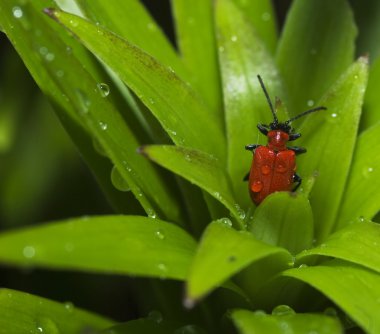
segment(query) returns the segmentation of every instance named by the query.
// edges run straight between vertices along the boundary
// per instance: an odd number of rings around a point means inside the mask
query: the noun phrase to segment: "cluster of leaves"
[[[105,318],[37,297],[5,289],[0,290],[0,327],[10,333],[33,331],[75,333],[89,328],[107,333],[184,333],[221,331],[225,324],[211,321],[212,315],[222,308],[239,333],[267,332],[276,333],[295,332],[339,333],[344,326],[358,326],[368,333],[380,332],[380,321],[377,314],[380,304],[380,228],[372,219],[379,209],[380,199],[376,193],[380,179],[379,158],[372,153],[380,141],[379,107],[374,103],[379,75],[379,62],[373,63],[367,95],[368,60],[364,56],[354,62],[356,28],[351,7],[346,1],[294,0],[278,42],[271,1],[218,0],[214,1],[172,0],[179,54],[172,46],[149,14],[137,0],[120,1],[76,0],[76,15],[55,8],[50,0],[3,0],[0,4],[0,26],[15,47],[36,82],[47,97],[118,215],[81,218],[6,232],[0,234],[0,261],[5,264],[172,279],[186,282],[185,307],[195,306],[195,319],[179,321],[175,314],[117,324]],[[329,109],[309,117],[302,125],[301,145],[307,147],[310,153],[299,159],[299,172],[305,180],[298,194],[274,193],[255,209],[250,202],[245,183],[241,181],[249,168],[251,157],[243,148],[257,138],[256,124],[270,122],[270,114],[256,77],[257,73],[263,77],[271,95],[281,96],[292,115],[316,105],[324,105]],[[278,104],[279,117],[284,119],[288,112]],[[196,303],[218,288],[207,301]],[[363,100],[365,104],[365,117],[361,118]]]

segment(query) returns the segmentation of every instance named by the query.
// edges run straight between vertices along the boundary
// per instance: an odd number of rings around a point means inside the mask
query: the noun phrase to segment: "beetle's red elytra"
[[[249,181],[249,192],[253,202],[258,205],[269,195],[274,192],[281,191],[295,191],[301,185],[302,179],[296,172],[296,155],[307,152],[305,148],[294,146],[287,146],[287,141],[293,141],[299,138],[301,134],[296,132],[291,126],[291,122],[310,113],[328,109],[322,106],[311,109],[301,113],[292,118],[283,122],[279,122],[271,100],[262,80],[259,74],[258,79],[268,102],[271,111],[273,116],[273,122],[268,125],[262,124],[257,125],[260,132],[269,138],[266,146],[255,144],[246,145],[245,148],[253,152],[253,158],[250,171],[244,179]]]

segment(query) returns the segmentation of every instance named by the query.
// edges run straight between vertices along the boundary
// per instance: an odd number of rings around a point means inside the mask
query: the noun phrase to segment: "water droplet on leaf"
[[[290,315],[295,314],[295,312],[290,306],[286,305],[279,305],[275,307],[272,312],[272,315],[281,315],[279,316]]]
[[[107,97],[109,95],[110,91],[110,89],[108,85],[104,83],[98,83],[97,86],[97,88],[100,93],[102,97]]]
[[[118,169],[114,166],[112,169],[111,174],[111,181],[115,188],[123,192],[130,191],[130,188],[128,184],[120,173]]]
[[[30,259],[28,258],[33,258],[35,256],[36,252],[35,248],[32,246],[26,246],[24,247],[22,252],[24,257]]]

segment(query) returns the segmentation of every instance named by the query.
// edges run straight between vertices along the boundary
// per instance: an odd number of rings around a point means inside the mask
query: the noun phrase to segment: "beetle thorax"
[[[268,148],[273,150],[276,151],[282,151],[287,149],[286,144],[289,139],[289,134],[283,131],[279,130],[271,130],[273,131],[269,131],[267,135],[268,139]]]

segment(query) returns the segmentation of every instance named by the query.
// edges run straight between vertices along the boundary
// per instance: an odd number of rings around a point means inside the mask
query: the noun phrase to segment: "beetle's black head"
[[[285,132],[289,134],[292,132],[294,132],[294,130],[290,125],[289,123],[285,122],[277,122],[275,121],[269,124],[270,131],[271,130],[279,130]]]

